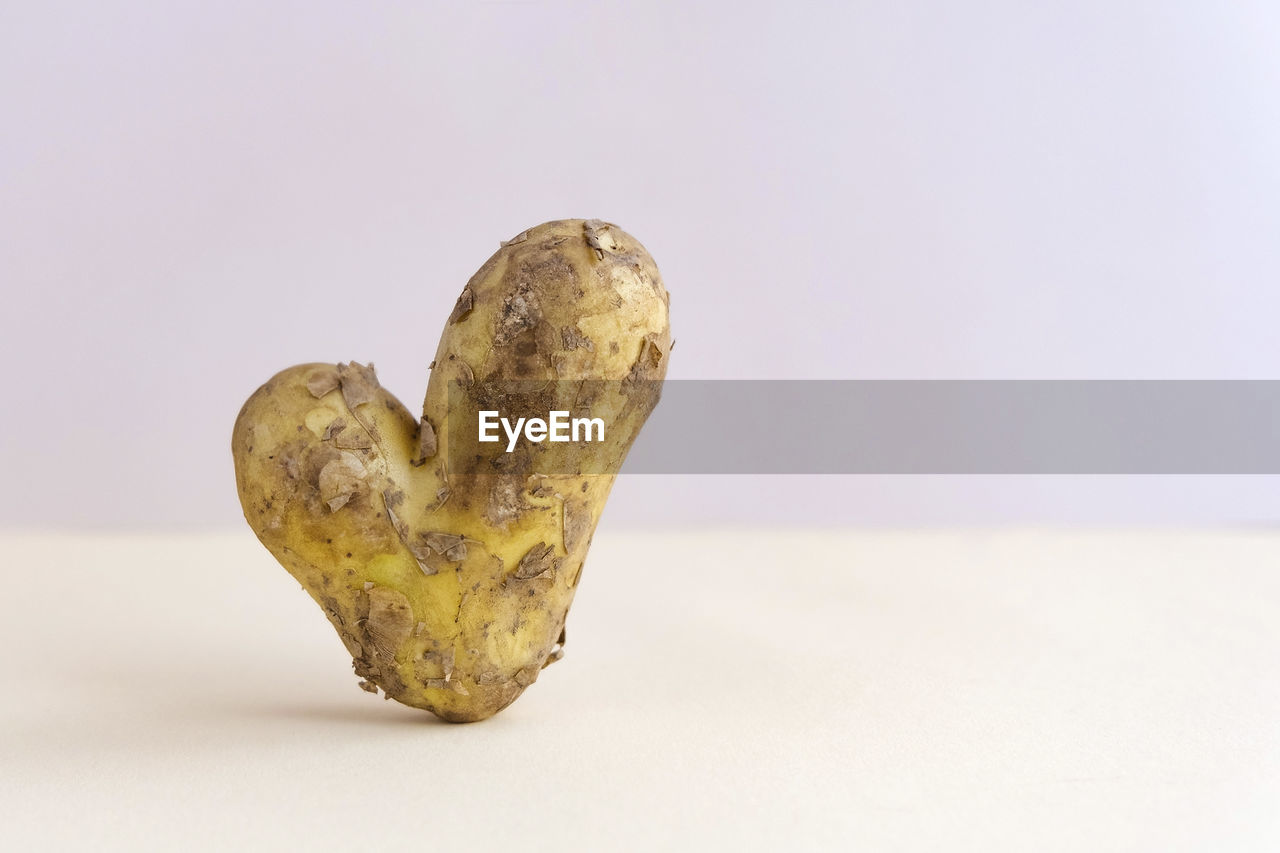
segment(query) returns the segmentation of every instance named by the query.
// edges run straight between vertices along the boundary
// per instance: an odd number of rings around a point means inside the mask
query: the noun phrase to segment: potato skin
[[[529,476],[545,468],[540,444],[523,450],[500,469],[449,455],[450,380],[480,389],[505,380],[548,380],[548,404],[587,393],[593,414],[605,414],[626,441],[601,446],[594,470],[614,471],[655,403],[669,356],[668,297],[656,267],[641,244],[615,226],[593,220],[561,220],[534,227],[503,245],[469,281],[449,317],[436,354],[421,417],[417,420],[360,365],[303,364],[281,371],[249,398],[236,420],[232,443],[238,489],[246,518],[263,543],[321,606],[351,654],[362,686],[452,721],[484,720],[512,702],[560,652],[568,612],[593,532],[613,483],[613,474]]]

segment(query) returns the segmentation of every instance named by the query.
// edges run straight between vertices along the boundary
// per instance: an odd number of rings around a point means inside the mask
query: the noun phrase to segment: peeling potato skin
[[[612,225],[594,220],[561,220],[530,229],[504,244],[469,281],[445,323],[420,420],[377,383],[370,366],[308,363],[282,370],[248,399],[236,420],[232,443],[238,490],[246,518],[259,538],[323,609],[351,655],[362,686],[455,722],[483,720],[510,704],[561,652],[566,618],[591,538],[614,480],[611,475],[530,477],[546,444],[523,448],[498,469],[448,465],[449,380],[485,384],[507,379],[562,380],[547,391],[549,410],[575,394],[573,380],[662,380],[669,360],[668,296],[651,257],[634,238]],[[657,381],[596,385],[590,408],[633,439],[657,400]],[[619,459],[600,459],[600,469],[617,470]]]

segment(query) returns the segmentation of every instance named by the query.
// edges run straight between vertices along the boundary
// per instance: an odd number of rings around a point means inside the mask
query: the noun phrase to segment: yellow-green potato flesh
[[[594,220],[563,220],[532,228],[503,245],[468,282],[446,323],[431,373],[421,418],[416,419],[361,364],[304,364],[279,372],[247,401],[235,424],[232,444],[238,489],[246,518],[262,542],[322,607],[351,655],[362,687],[457,722],[485,719],[509,704],[561,653],[565,622],[591,538],[624,455],[656,401],[670,352],[667,294],[652,259],[636,240],[614,226]],[[577,468],[565,469],[557,445],[525,443],[512,454],[471,453],[476,426],[459,422],[481,408],[501,406],[514,380],[531,386],[541,405],[604,417],[611,441],[575,445]]]

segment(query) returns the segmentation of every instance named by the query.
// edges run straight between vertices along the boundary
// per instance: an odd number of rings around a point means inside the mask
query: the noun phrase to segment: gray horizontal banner
[[[1280,381],[963,381],[751,381],[671,380],[662,385],[660,401],[626,459],[622,473],[697,474],[1280,474]],[[586,453],[573,461],[535,462],[541,473],[598,473],[614,472]],[[502,443],[484,446],[500,453]]]

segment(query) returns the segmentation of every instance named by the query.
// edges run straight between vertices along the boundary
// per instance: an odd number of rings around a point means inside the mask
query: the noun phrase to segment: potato
[[[419,420],[378,383],[371,364],[303,364],[277,373],[244,403],[231,439],[238,489],[245,517],[262,542],[321,606],[352,657],[360,686],[452,721],[481,721],[509,705],[563,650],[566,619],[593,532],[627,449],[656,402],[669,357],[668,297],[655,264],[639,242],[615,226],[594,220],[563,220],[529,229],[503,245],[468,282],[445,324]],[[564,470],[560,445],[522,441],[519,452],[505,454],[505,439],[487,454],[449,451],[450,436],[475,436],[476,425],[461,421],[477,406],[501,407],[512,384],[531,387],[545,405],[588,412],[608,422],[610,442],[574,444],[581,469]]]

